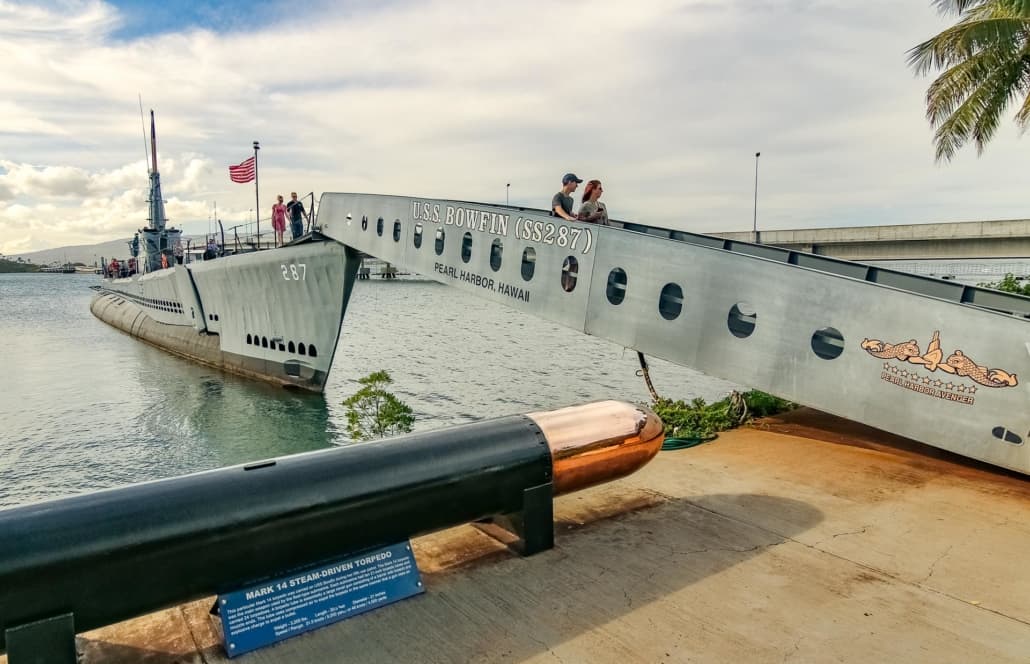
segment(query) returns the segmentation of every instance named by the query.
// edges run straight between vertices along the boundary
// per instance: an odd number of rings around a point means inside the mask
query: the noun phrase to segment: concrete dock
[[[723,434],[698,448],[663,453],[641,472],[615,483],[558,499],[555,549],[523,559],[474,526],[462,526],[414,540],[427,593],[284,642],[231,661],[331,664],[337,662],[868,662],[1030,662],[1030,571],[1022,569],[1030,547],[1030,479],[806,409]],[[87,633],[77,639],[82,662],[209,664],[228,661],[214,628],[207,599]]]

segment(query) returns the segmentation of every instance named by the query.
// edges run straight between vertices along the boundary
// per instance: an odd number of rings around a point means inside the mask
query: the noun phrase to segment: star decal
[[[939,380],[935,380],[933,384],[934,384],[934,387],[939,388],[941,387],[943,383]]]
[[[884,362],[883,365],[883,367],[885,370],[891,368],[889,363],[888,362]]]
[[[950,382],[945,385],[947,390],[953,390],[955,386],[954,385],[954,384]]]
[[[970,386],[972,387],[967,388],[968,392],[971,393],[975,393],[977,390],[978,389],[974,386]]]
[[[966,391],[966,390],[965,386],[961,386],[961,385],[957,387],[957,391],[960,393],[962,393]]]

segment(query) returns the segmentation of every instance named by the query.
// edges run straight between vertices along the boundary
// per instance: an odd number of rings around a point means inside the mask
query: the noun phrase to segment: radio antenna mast
[[[145,157],[145,161],[147,164],[148,175],[150,172],[150,157],[147,144],[147,135],[144,114],[142,106],[141,95],[138,93],[141,118],[141,126],[143,134]]]

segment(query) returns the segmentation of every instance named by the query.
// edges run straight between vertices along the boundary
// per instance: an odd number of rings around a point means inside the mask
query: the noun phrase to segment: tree
[[[1024,132],[1030,124],[1030,0],[933,0],[941,13],[957,15],[959,19],[955,25],[908,51],[908,64],[921,75],[933,70],[944,70],[930,86],[926,94],[927,117],[935,131],[936,161],[948,161],[969,140],[973,140],[979,155],[996,131],[1002,114],[1012,102],[1021,103],[1014,120]]]
[[[979,283],[978,286],[1026,296],[1030,296],[1030,283],[1020,284],[1018,279],[1011,273],[1007,273],[1000,282]]]
[[[348,432],[354,440],[367,440],[410,432],[414,421],[411,408],[399,400],[384,388],[393,382],[386,371],[377,371],[358,380],[363,387],[343,402],[347,409],[346,415]]]

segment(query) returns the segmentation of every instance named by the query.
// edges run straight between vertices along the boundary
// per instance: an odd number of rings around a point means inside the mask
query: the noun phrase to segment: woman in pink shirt
[[[272,206],[272,224],[275,232],[276,242],[276,246],[282,246],[284,242],[283,237],[286,220],[286,207],[283,202],[283,195],[277,195],[277,203]]]

